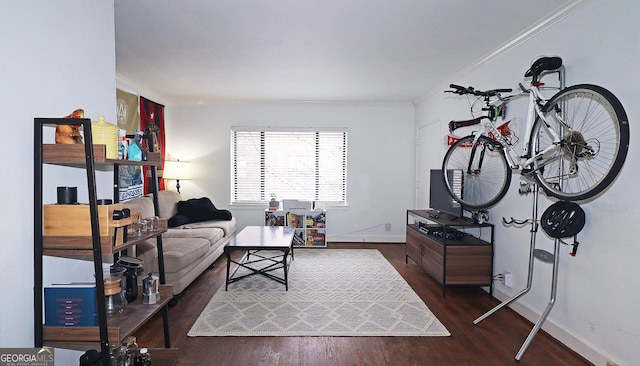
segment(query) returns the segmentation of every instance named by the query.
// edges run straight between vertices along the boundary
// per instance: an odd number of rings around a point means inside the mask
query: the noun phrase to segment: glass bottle
[[[118,141],[118,159],[121,160],[126,160],[127,158],[128,145],[126,137],[126,130],[121,129],[119,130]]]
[[[125,366],[134,366],[135,362],[135,359],[139,352],[136,336],[127,336],[123,341],[123,346],[125,349]]]
[[[115,347],[110,350],[110,354],[111,366],[124,366],[127,364],[125,363],[126,359],[125,350],[123,346],[118,346],[116,347]]]

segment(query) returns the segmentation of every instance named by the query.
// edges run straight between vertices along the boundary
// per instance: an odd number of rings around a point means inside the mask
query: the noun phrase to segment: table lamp
[[[176,188],[178,193],[180,193],[180,187],[179,180],[191,179],[190,164],[188,161],[172,160],[166,160],[164,164],[163,175],[163,179],[169,179],[176,180]]]

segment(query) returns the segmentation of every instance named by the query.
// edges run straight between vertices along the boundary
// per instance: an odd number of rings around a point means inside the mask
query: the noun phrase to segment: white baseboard
[[[368,235],[346,234],[344,235],[332,235],[327,238],[327,242],[339,242],[362,243],[405,243],[405,235]]]
[[[590,343],[583,339],[552,319],[547,318],[541,328],[550,335],[595,365],[600,365],[605,366],[607,362],[613,360],[611,356],[600,350]],[[511,309],[533,323],[532,326],[540,319],[542,312],[529,306],[530,305],[517,300],[508,305]],[[494,287],[493,296],[501,301],[508,300],[512,295],[507,294]],[[489,317],[482,321],[491,321]],[[518,351],[514,350],[514,357]],[[525,339],[521,340],[524,344]],[[523,356],[526,357],[526,351]]]

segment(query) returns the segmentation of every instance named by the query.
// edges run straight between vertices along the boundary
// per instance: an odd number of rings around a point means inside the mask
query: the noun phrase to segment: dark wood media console
[[[454,216],[432,210],[407,210],[406,243],[406,263],[410,258],[426,272],[442,285],[443,298],[446,294],[446,286],[455,285],[466,285],[489,286],[492,294],[494,226],[488,223],[479,224],[468,218]],[[488,231],[488,241],[481,239],[483,231]],[[478,228],[474,236],[464,229]]]

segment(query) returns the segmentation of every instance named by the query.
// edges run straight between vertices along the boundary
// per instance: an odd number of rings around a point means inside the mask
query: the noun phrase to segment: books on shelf
[[[301,227],[301,223],[299,221],[299,215],[290,212],[287,214],[287,218],[288,226],[291,227],[297,228]]]
[[[325,236],[324,232],[320,232],[317,230],[309,229],[306,233],[307,241],[306,246],[325,246]]]

